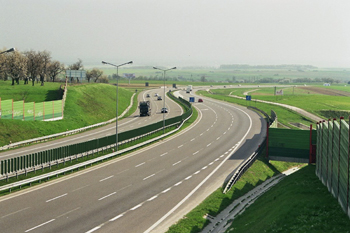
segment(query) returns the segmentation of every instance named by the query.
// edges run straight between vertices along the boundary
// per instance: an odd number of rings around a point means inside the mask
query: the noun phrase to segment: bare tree
[[[95,81],[93,82],[97,82],[98,79],[103,75],[103,71],[96,68],[93,68],[93,69],[86,72],[86,77],[88,80],[89,83],[92,78]]]
[[[47,68],[47,73],[50,79],[54,82],[55,82],[55,79],[59,73],[60,75],[60,73],[65,70],[64,64],[63,64],[58,61],[53,61],[51,62],[50,62]]]
[[[79,58],[77,62],[72,64],[68,66],[68,70],[83,70],[84,66],[83,68],[82,60],[80,59]]]
[[[42,87],[44,84],[45,78],[47,75],[47,70],[48,66],[51,61],[51,57],[50,52],[46,51],[39,52],[38,55],[41,61],[40,64],[39,73],[41,84]]]
[[[27,58],[21,53],[17,51],[15,51],[7,56],[5,62],[6,69],[9,76],[10,76],[12,80],[12,84],[13,86],[15,82],[15,80],[18,85],[19,83],[19,79],[23,78],[26,76],[27,72]]]
[[[38,77],[40,72],[41,60],[38,53],[35,51],[31,50],[24,53],[27,58],[27,75],[32,81],[32,86],[34,86],[36,78]]]

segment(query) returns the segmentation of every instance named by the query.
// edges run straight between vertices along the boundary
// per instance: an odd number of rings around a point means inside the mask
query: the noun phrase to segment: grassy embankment
[[[64,112],[64,119],[59,121],[50,122],[36,121],[6,120],[0,120],[0,146],[7,145],[10,141],[15,142],[43,136],[74,129],[109,120],[115,118],[116,108],[115,102],[116,98],[116,91],[115,86],[104,84],[86,84],[82,85],[69,85],[68,92]],[[13,99],[16,101],[22,100],[26,92],[25,102],[40,102],[53,100],[57,100],[57,91],[61,83],[45,83],[45,86],[35,85],[37,86],[21,85],[10,86],[10,82],[0,82],[0,96],[2,100],[9,99]],[[132,92],[120,87],[119,92],[119,98],[118,113],[121,114],[129,105]],[[136,106],[129,111],[131,113],[136,110]]]

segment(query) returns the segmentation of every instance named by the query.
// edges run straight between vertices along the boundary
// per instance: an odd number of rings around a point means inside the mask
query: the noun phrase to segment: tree
[[[38,54],[40,61],[39,73],[41,84],[42,87],[44,85],[45,77],[47,76],[47,72],[48,66],[51,61],[51,57],[50,52],[46,51],[39,52]]]
[[[48,77],[53,81],[51,82],[55,82],[55,79],[59,73],[60,75],[60,73],[65,70],[64,64],[63,64],[58,61],[53,61],[49,63],[47,69],[47,73]]]
[[[6,63],[5,64],[6,58],[6,53],[2,54],[0,54],[0,80],[4,80],[5,81],[7,80]],[[6,51],[6,49],[2,49],[4,50],[0,50],[0,52]]]
[[[89,83],[92,78],[95,81],[93,82],[97,82],[98,79],[103,75],[103,71],[96,68],[93,68],[93,69],[86,72],[86,77],[88,80]]]
[[[80,59],[79,58],[77,62],[72,64],[68,66],[68,70],[83,70],[84,66],[83,68],[82,60]]]
[[[21,53],[17,51],[15,51],[8,55],[5,61],[5,64],[8,75],[12,78],[12,84],[13,86],[15,82],[15,80],[18,85],[19,83],[19,79],[23,78],[26,76],[27,70],[27,58]]]
[[[200,78],[201,83],[202,82],[206,82],[205,74],[204,76],[203,74]]]
[[[98,78],[98,82],[103,83],[109,83],[109,80],[107,76],[105,75],[103,75]]]
[[[31,50],[24,53],[27,59],[27,75],[32,81],[32,86],[34,86],[36,78],[39,76],[40,70],[40,59],[39,54],[35,51]]]

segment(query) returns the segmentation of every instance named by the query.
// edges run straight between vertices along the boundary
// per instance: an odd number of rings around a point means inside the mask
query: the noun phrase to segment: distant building
[[[329,83],[324,83],[323,86],[331,86],[331,84]]]

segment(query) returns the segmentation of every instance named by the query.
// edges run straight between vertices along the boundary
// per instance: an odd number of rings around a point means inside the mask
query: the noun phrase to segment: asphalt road
[[[179,219],[221,185],[241,162],[252,154],[263,140],[266,124],[256,113],[241,107],[215,101],[204,98],[204,103],[194,103],[199,112],[199,118],[192,126],[169,138],[148,147],[111,161],[71,174],[59,179],[0,198],[0,226],[3,232],[136,232],[164,232],[168,227]]]
[[[115,134],[116,132],[116,123],[112,123],[107,125],[94,129],[86,131],[82,133],[73,135],[59,139],[54,140],[25,147],[12,150],[4,151],[0,153],[0,160],[2,160],[20,156],[37,152],[50,149],[78,143]],[[157,97],[153,96],[157,93],[163,97],[164,88],[159,89],[151,89],[143,92],[139,94],[138,100],[140,101],[149,100],[151,104],[151,116],[139,117],[139,109],[137,109],[135,113],[128,117],[118,121],[118,133],[130,130],[154,123],[163,120],[163,115],[160,111],[164,104],[164,101],[157,101]],[[183,112],[182,108],[176,103],[170,99],[166,98],[165,102],[169,112],[165,114],[165,118],[169,118],[181,115]],[[147,94],[151,94],[149,98],[146,97]]]

